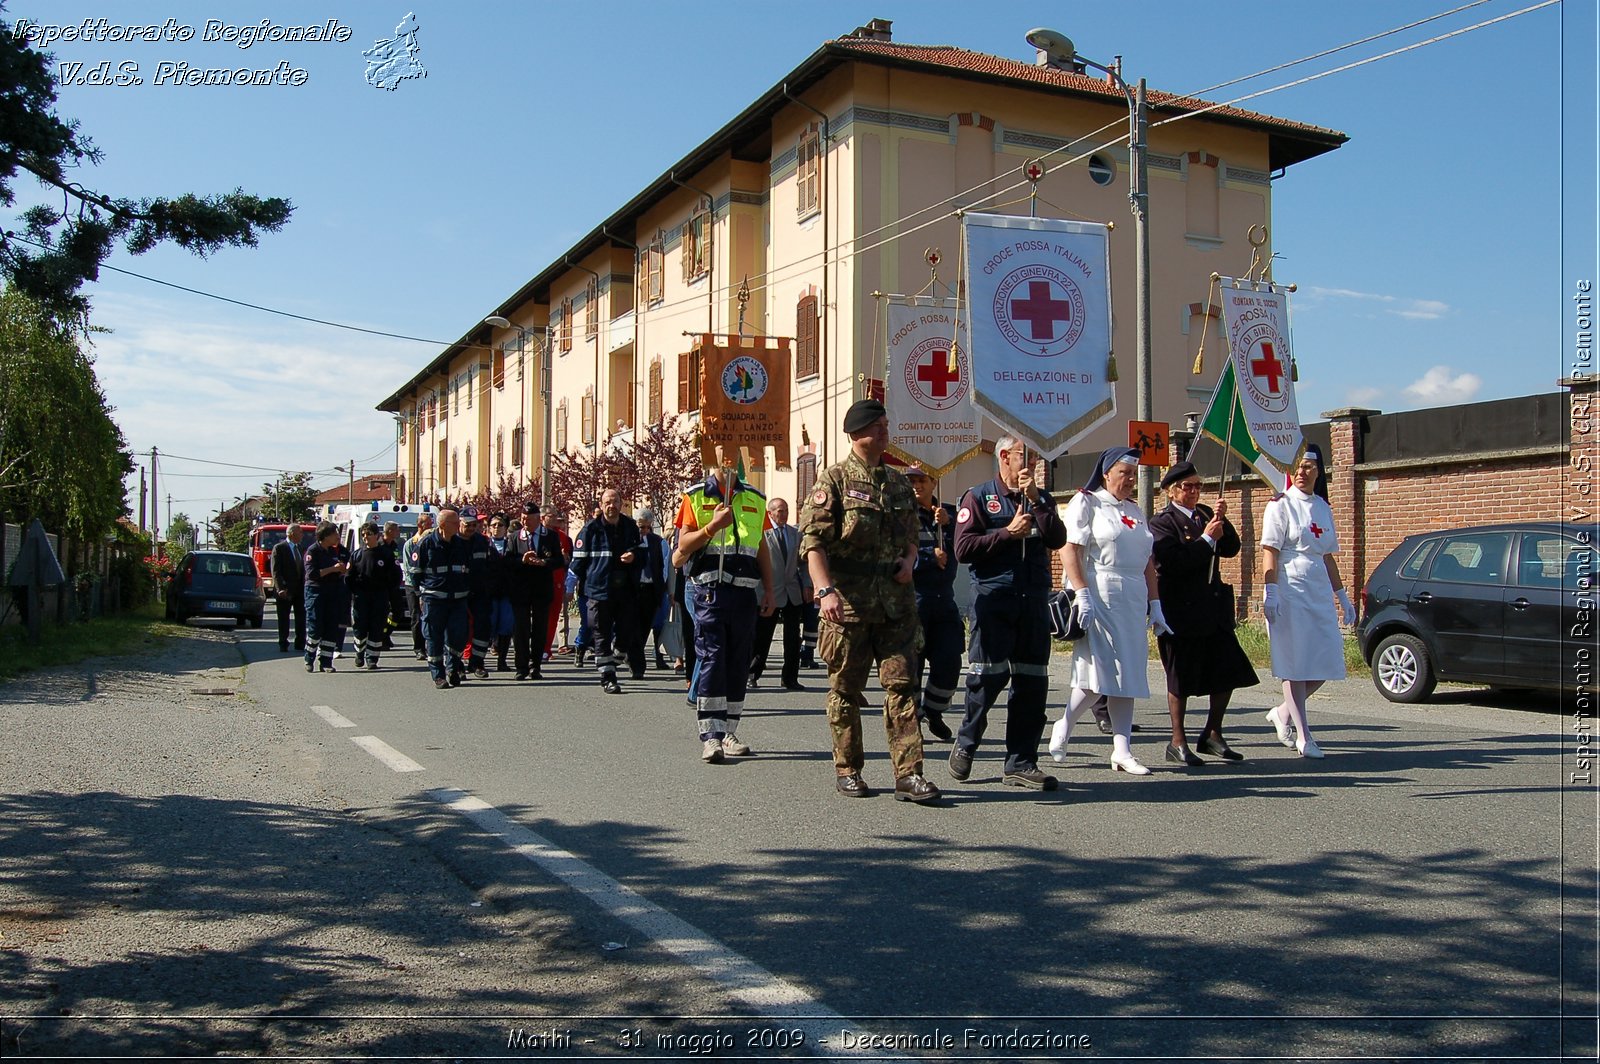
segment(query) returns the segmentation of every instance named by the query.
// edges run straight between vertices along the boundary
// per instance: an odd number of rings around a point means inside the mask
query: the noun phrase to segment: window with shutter
[[[664,297],[664,241],[659,238],[646,248],[646,260],[647,302],[652,303],[660,302]]]
[[[475,381],[476,374],[474,368],[469,368],[466,380],[466,405],[468,410],[473,409],[473,394],[476,388]]]
[[[403,445],[407,442],[407,433],[410,417],[403,414],[398,425],[398,435],[399,443]]]
[[[598,279],[592,277],[588,283],[586,291],[585,322],[585,339],[590,341],[598,338],[598,322],[599,298]]]
[[[678,411],[685,414],[700,409],[701,389],[702,355],[699,348],[695,347],[689,352],[679,356],[679,400]]]
[[[573,346],[574,320],[574,301],[569,297],[561,302],[560,349],[563,354],[570,352]]]
[[[473,449],[470,442],[465,445],[465,482],[469,484],[472,483],[473,467]]]
[[[797,498],[802,499],[808,498],[815,483],[817,475],[817,459],[816,455],[808,453],[799,456],[796,462],[797,490]]]
[[[520,420],[512,432],[512,455],[511,459],[513,467],[520,470],[524,461],[524,442],[525,430]]]
[[[821,191],[821,141],[816,127],[811,127],[802,136],[797,147],[797,214],[802,218],[820,211]]]
[[[558,405],[554,428],[555,434],[555,450],[559,453],[565,453],[568,448],[568,403],[565,398]]]
[[[595,439],[595,400],[592,388],[587,390],[582,398],[580,423],[583,443],[587,445],[593,444]]]
[[[496,430],[496,472],[503,475],[505,471],[505,437],[504,428]]]
[[[493,387],[497,390],[503,390],[505,385],[505,350],[503,346],[494,349],[492,356],[492,377]]]
[[[661,360],[657,358],[650,363],[647,380],[648,424],[653,425],[659,423],[663,415],[663,374]]]
[[[797,307],[796,340],[795,351],[797,380],[818,376],[820,368],[819,347],[819,323],[818,298],[814,295],[805,295],[799,299]]]
[[[706,212],[700,212],[691,217],[682,228],[682,251],[683,277],[685,281],[693,281],[709,272],[711,232],[711,215]]]
[[[451,453],[451,482],[452,486],[459,484],[459,452],[453,449]]]

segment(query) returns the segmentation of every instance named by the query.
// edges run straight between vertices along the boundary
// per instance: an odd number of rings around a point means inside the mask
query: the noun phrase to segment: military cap
[[[864,399],[856,402],[849,407],[843,420],[844,431],[849,434],[855,434],[864,431],[880,418],[886,417],[886,410],[881,402],[871,399]]]
[[[1197,473],[1197,471],[1192,463],[1185,459],[1174,464],[1161,479],[1159,487],[1163,490]]]

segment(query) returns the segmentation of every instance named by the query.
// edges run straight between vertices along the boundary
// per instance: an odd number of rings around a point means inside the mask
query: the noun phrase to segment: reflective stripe
[[[755,558],[759,550],[759,544],[753,545],[741,543],[739,544],[711,544],[703,549],[704,553],[711,556],[728,555],[737,555]]]
[[[468,597],[471,592],[465,591],[449,592],[441,590],[437,590],[426,588],[420,588],[418,594],[424,597],[447,599],[464,599]]]
[[[1048,676],[1048,666],[1044,664],[1036,664],[1014,663],[1012,666],[1013,671],[1019,675],[1036,676]]]
[[[719,574],[716,570],[711,569],[690,577],[691,582],[704,586],[708,586],[722,583],[743,588],[756,588],[761,586],[762,582],[760,577],[752,577],[736,576],[731,573],[725,572]]]
[[[969,675],[986,675],[1009,674],[1012,670],[1012,663],[1008,660],[994,663],[987,663],[976,661],[969,662]]]

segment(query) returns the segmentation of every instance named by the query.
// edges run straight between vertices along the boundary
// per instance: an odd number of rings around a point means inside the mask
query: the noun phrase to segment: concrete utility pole
[[[153,445],[151,449],[150,490],[150,527],[152,546],[159,542],[158,511],[159,504],[158,481],[158,450]]]
[[[147,495],[146,472],[141,465],[140,470],[139,509],[138,518],[140,531],[144,532],[146,528],[146,517]]]

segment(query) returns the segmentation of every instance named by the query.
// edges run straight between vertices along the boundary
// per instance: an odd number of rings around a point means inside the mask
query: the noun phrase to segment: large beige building
[[[549,369],[549,440],[554,451],[604,447],[661,417],[698,407],[690,334],[738,331],[741,287],[748,279],[745,325],[758,334],[793,337],[792,430],[796,454],[774,456],[753,479],[770,494],[795,499],[819,467],[840,458],[848,444],[839,425],[847,405],[868,392],[884,361],[874,292],[916,292],[928,282],[927,249],[942,251],[941,279],[953,286],[957,273],[959,207],[1027,213],[1026,188],[1020,170],[1033,158],[1055,167],[1038,185],[1038,214],[1112,222],[1113,343],[1122,360],[1118,419],[1079,447],[1094,450],[1125,440],[1123,420],[1134,415],[1135,254],[1128,205],[1127,98],[1110,80],[1041,61],[1037,66],[957,48],[896,44],[887,22],[877,20],[848,37],[829,41],[511,296],[484,306],[482,318],[504,317],[512,328],[476,323],[379,405],[400,418],[397,465],[404,498],[415,499],[493,487],[502,475],[529,479],[543,469],[546,409],[539,374]],[[1160,125],[1204,105],[1151,91],[1149,163],[1154,417],[1175,423],[1204,401],[1224,360],[1215,327],[1203,378],[1190,375],[1212,272],[1242,273],[1250,260],[1249,227],[1271,224],[1271,181],[1287,168],[1340,146],[1342,133],[1230,107]],[[945,477],[944,497],[991,474],[982,456]]]

